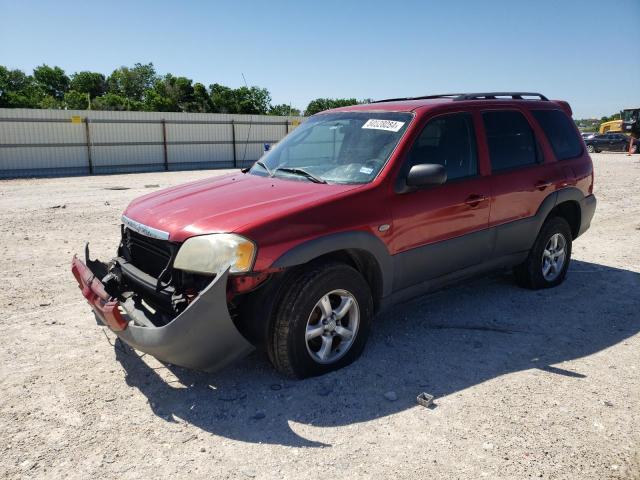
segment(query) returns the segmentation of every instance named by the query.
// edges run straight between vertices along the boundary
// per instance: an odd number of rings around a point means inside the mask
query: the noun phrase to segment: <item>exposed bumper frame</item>
[[[159,360],[184,367],[208,371],[215,371],[247,355],[255,348],[239,332],[232,321],[227,306],[226,290],[228,270],[222,272],[190,303],[186,309],[167,324],[161,327],[136,325],[133,320],[136,316],[144,313],[137,310],[132,302],[121,302],[109,296],[102,283],[84,262],[74,256],[72,263],[72,271],[82,292],[99,319],[121,339],[135,349],[151,354]]]

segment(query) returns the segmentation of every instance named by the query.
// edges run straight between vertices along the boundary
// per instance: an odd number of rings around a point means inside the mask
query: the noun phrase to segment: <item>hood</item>
[[[132,202],[123,213],[129,218],[145,225],[169,233],[170,241],[181,242],[190,236],[212,233],[239,231],[242,227],[264,222],[334,198],[361,185],[342,185],[318,184],[306,181],[286,180],[239,173],[233,173],[172,187],[140,197]]]

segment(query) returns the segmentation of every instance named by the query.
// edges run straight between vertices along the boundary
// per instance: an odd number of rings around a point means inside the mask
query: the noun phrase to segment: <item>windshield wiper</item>
[[[279,171],[283,171],[283,172],[295,174],[304,176],[311,181],[315,183],[327,184],[327,181],[312,174],[306,170],[300,168],[292,167],[282,167],[274,169],[274,174]]]
[[[257,160],[255,163],[265,169],[269,176],[269,177],[273,177],[273,174],[276,172],[272,172],[266,164],[261,160]]]

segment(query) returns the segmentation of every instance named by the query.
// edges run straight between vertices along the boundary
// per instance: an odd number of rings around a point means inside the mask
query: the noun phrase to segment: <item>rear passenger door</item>
[[[566,183],[565,174],[557,162],[545,161],[541,145],[527,116],[521,110],[493,110],[481,112],[491,166],[491,208],[489,226],[494,227],[495,241],[492,257],[499,257],[520,252],[529,248],[532,235],[536,235],[533,218],[544,199],[559,186]]]
[[[445,166],[448,178],[445,184],[406,193],[397,193],[392,198],[393,234],[390,246],[394,255],[395,269],[394,290],[399,290],[479,263],[491,253],[491,247],[488,229],[490,192],[488,176],[481,176],[473,115],[469,113],[445,113],[428,120],[413,144],[402,166],[398,181],[405,182],[406,175],[413,165],[425,163],[437,163]]]

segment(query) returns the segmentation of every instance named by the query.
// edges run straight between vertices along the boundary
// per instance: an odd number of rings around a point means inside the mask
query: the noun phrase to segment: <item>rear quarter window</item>
[[[498,171],[511,169],[535,164],[541,162],[540,153],[533,130],[522,113],[514,110],[506,110],[504,111],[491,111],[483,112],[482,116],[485,128],[489,150],[492,171]]]
[[[583,143],[576,132],[572,121],[567,115],[560,111],[556,110],[535,110],[531,112],[547,137],[558,160],[564,160],[574,158],[580,156],[583,150]]]

